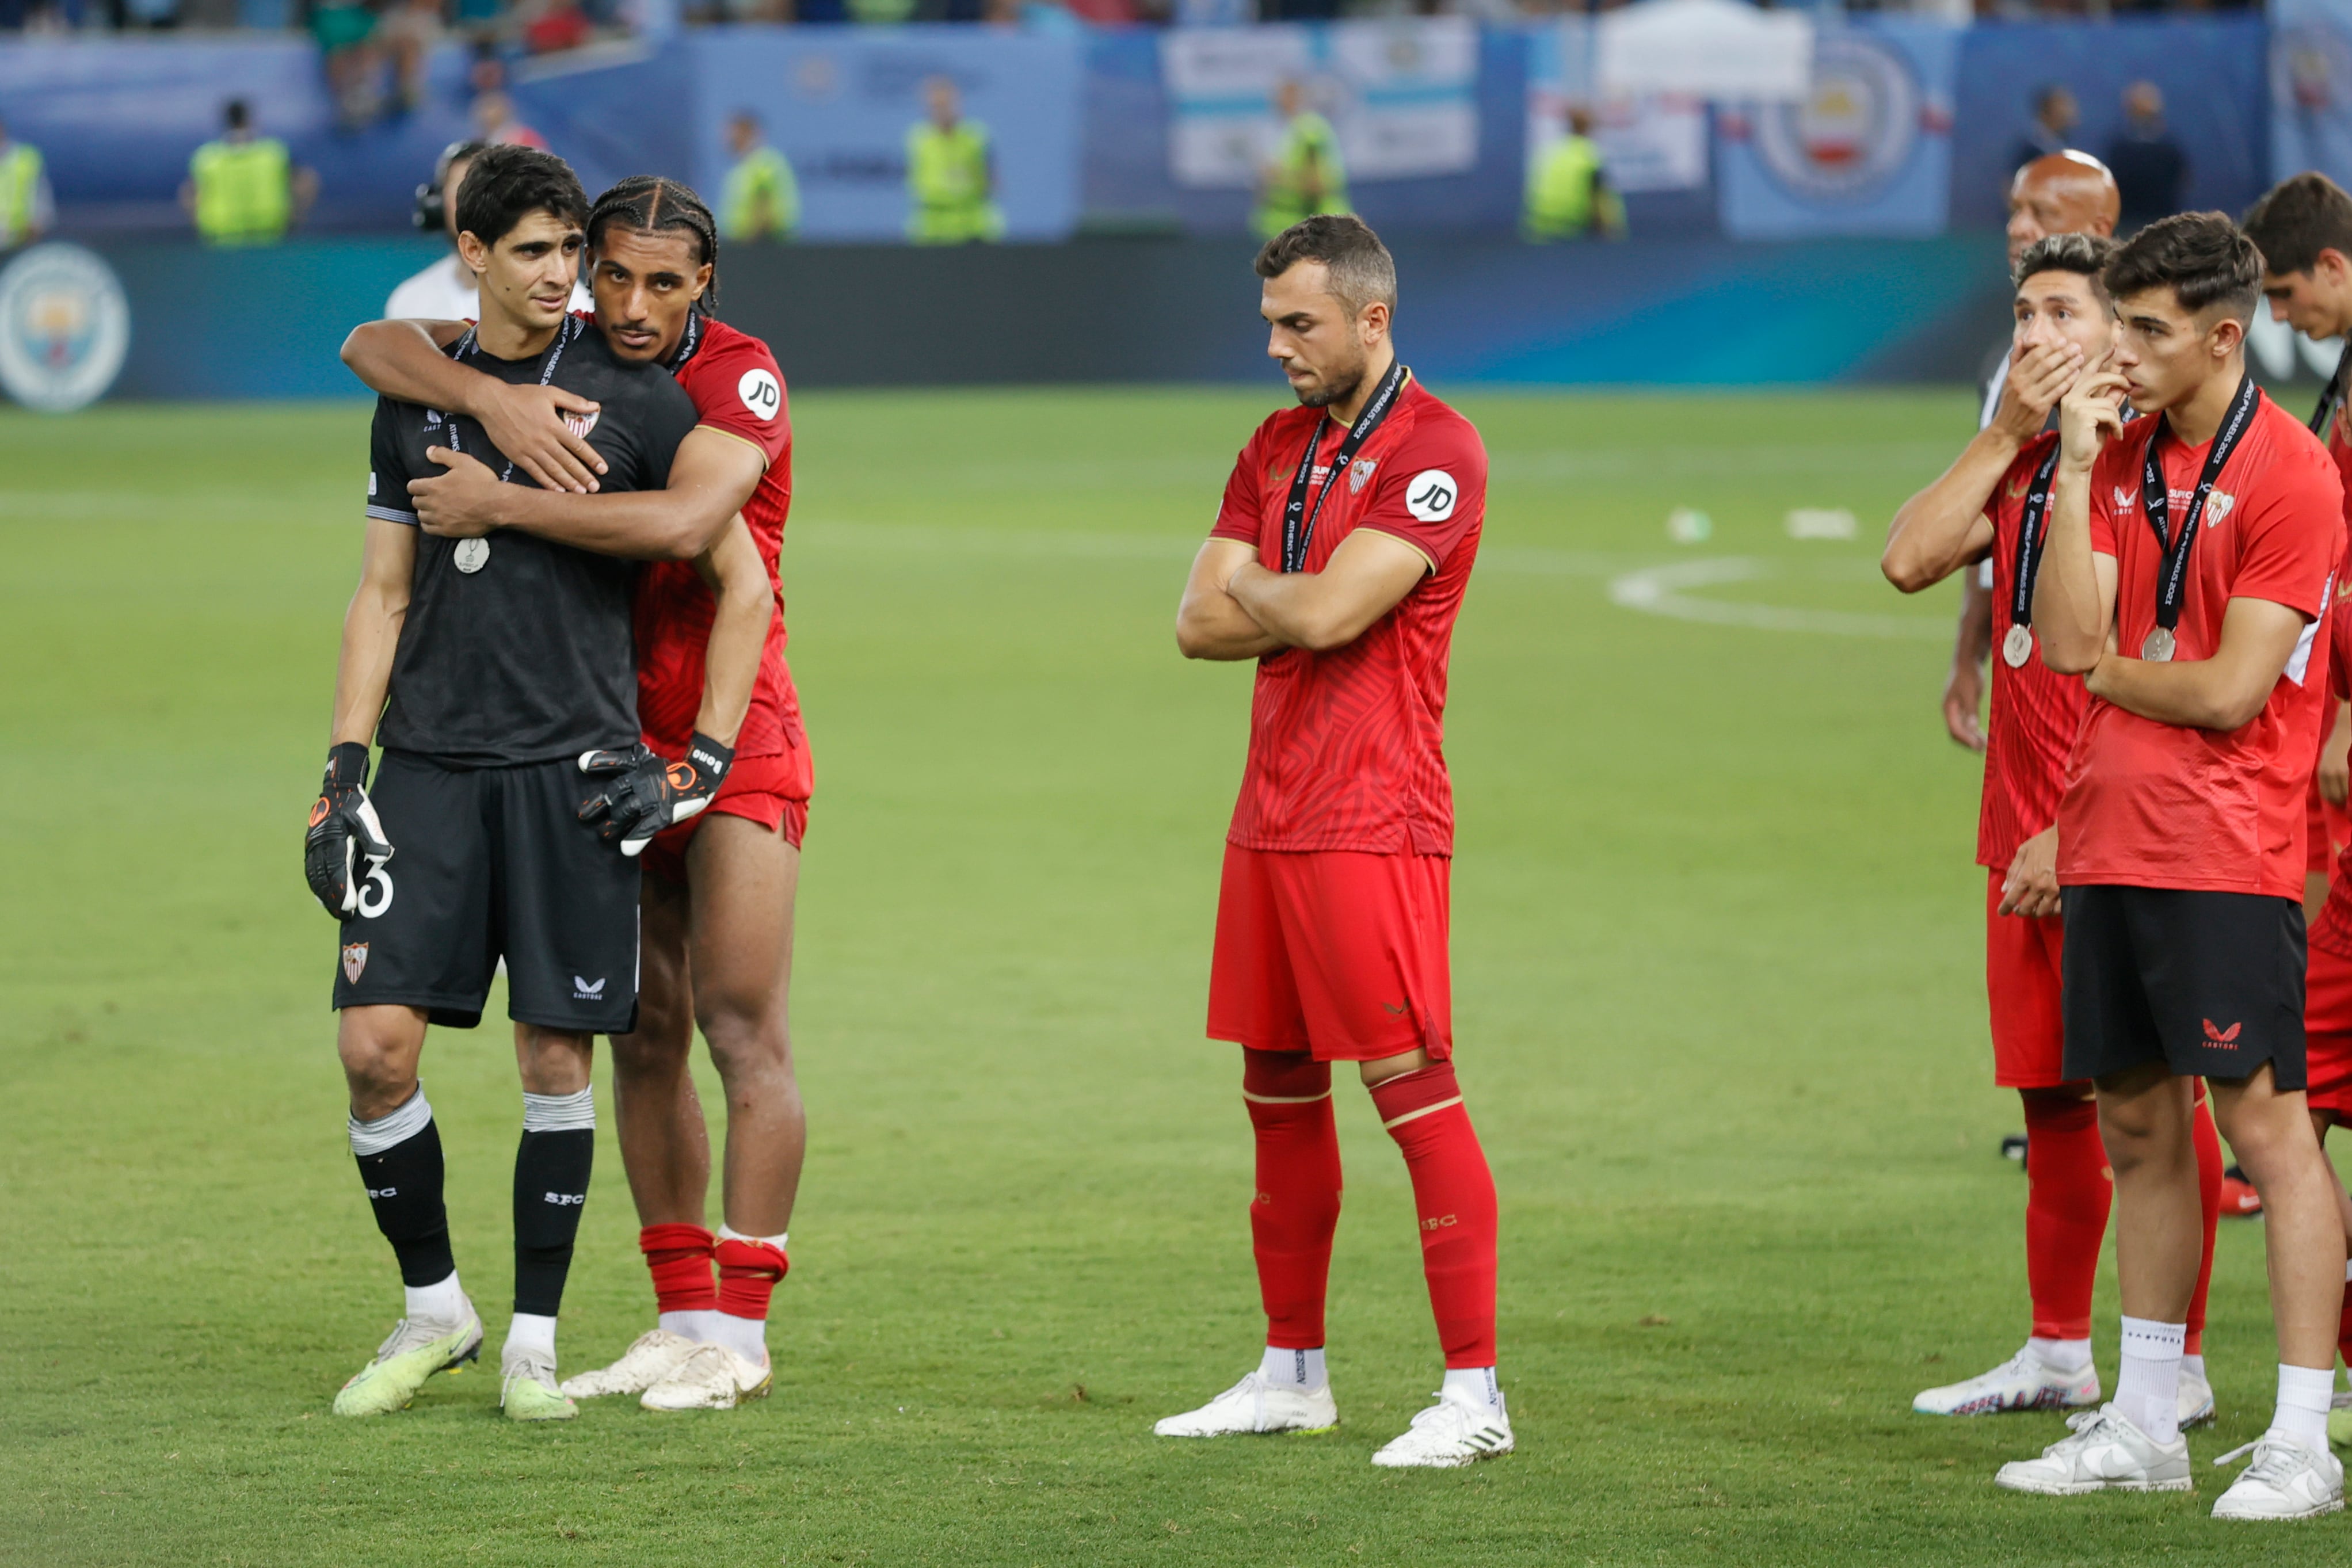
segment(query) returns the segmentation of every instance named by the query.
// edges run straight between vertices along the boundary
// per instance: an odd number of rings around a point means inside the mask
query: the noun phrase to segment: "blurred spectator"
[[[347,128],[366,125],[380,113],[380,62],[373,39],[377,18],[363,0],[315,0],[310,11],[310,29],[320,50],[339,122]]]
[[[1307,108],[1303,84],[1286,78],[1276,89],[1273,106],[1283,125],[1275,158],[1262,171],[1259,196],[1252,224],[1262,237],[1270,238],[1311,214],[1349,213],[1345,172],[1335,131],[1326,118]]]
[[[552,53],[576,48],[589,42],[594,31],[591,20],[577,0],[548,0],[526,24],[522,34],[526,49],[534,54]]]
[[[846,0],[845,8],[850,20],[861,24],[874,26],[892,26],[905,23],[913,18],[918,0]]]
[[[40,152],[29,144],[12,140],[5,121],[0,121],[0,251],[38,240],[53,225],[55,216],[52,194]]]
[[[2021,167],[2041,157],[2065,151],[2071,145],[2070,135],[2079,120],[2079,108],[2074,95],[2064,86],[2052,85],[2042,88],[2034,101],[2034,120],[2011,157],[2011,169]]]
[[[486,145],[476,141],[451,143],[437,162],[432,181],[418,189],[415,220],[420,228],[437,228],[450,242],[451,253],[399,284],[390,296],[383,313],[390,319],[478,319],[478,278],[457,255],[457,192],[474,158]]]
[[[431,53],[446,37],[441,0],[394,0],[377,28],[377,37],[392,56],[394,91],[402,111],[414,111],[424,100]]]
[[[1592,121],[1590,110],[1578,104],[1568,110],[1568,132],[1540,152],[1529,169],[1523,227],[1528,240],[1544,243],[1596,234],[1612,238],[1622,237],[1626,230],[1622,200],[1610,185],[1600,148],[1591,136]]]
[[[2180,195],[2188,167],[2187,155],[2165,126],[2163,93],[2152,81],[2141,80],[2130,84],[2122,95],[2126,124],[2106,149],[2105,161],[2121,193],[2121,227],[2127,233],[2180,210]]]
[[[504,89],[505,77],[504,67],[496,56],[485,49],[478,51],[471,70],[471,82],[477,93],[471,110],[478,140],[488,145],[516,144],[544,150],[548,146],[543,137],[518,119],[511,100]]]
[[[719,220],[721,236],[730,243],[791,238],[800,221],[800,204],[795,176],[783,154],[764,143],[757,117],[742,110],[731,117],[727,136],[733,162],[724,182]]]
[[[908,183],[911,203],[907,232],[916,244],[958,244],[1003,238],[1003,216],[994,200],[995,178],[986,126],[961,116],[960,91],[950,78],[935,75],[925,83],[928,117],[909,128],[907,137]]]
[[[224,136],[199,147],[190,161],[190,175],[179,193],[184,208],[191,214],[200,237],[207,244],[221,246],[271,246],[281,241],[289,226],[306,212],[318,193],[315,172],[292,163],[282,141],[254,133],[249,107],[241,98],[224,106]]]
[[[986,0],[982,18],[991,26],[1024,28],[1037,32],[1078,35],[1084,30],[1069,6],[1059,0]],[[1132,20],[1131,16],[1118,19]]]

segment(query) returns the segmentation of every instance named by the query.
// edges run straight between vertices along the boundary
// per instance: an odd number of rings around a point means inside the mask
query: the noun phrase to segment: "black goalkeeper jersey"
[[[512,766],[634,744],[638,737],[630,606],[636,565],[512,530],[499,530],[482,540],[454,540],[420,533],[411,599],[398,643],[378,737],[380,745],[467,767]],[[557,385],[602,405],[586,437],[609,465],[601,488],[615,492],[663,488],[676,448],[698,421],[693,402],[665,370],[620,361],[593,325],[571,317],[541,357],[505,361],[482,353],[470,330],[448,350],[453,358],[511,383]],[[533,483],[491,446],[478,422],[383,398],[374,413],[367,516],[415,526],[407,482],[444,472],[424,456],[427,446],[451,447],[482,462],[513,484]]]

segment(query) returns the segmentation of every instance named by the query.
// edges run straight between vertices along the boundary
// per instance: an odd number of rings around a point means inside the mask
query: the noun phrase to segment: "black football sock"
[[[591,1176],[594,1142],[592,1090],[583,1090],[573,1095],[526,1095],[525,1126],[517,1154],[513,1197],[515,1255],[514,1312],[552,1318],[558,1314]]]
[[[449,1279],[455,1270],[444,1199],[444,1158],[431,1108],[421,1085],[406,1103],[386,1116],[371,1122],[349,1121],[349,1137],[378,1227],[394,1250],[404,1286],[415,1288],[432,1286]]]

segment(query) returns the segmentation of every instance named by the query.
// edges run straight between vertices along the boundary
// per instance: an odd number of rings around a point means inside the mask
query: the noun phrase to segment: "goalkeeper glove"
[[[364,788],[369,753],[364,743],[348,742],[333,746],[320,792],[310,811],[305,848],[305,876],[310,889],[331,917],[347,919],[361,913],[362,889],[394,853]]]
[[[618,841],[623,855],[635,858],[657,833],[702,811],[715,797],[732,761],[735,750],[698,731],[693,736],[685,759],[670,763],[641,744],[631,751],[605,750],[583,752],[577,764],[583,774],[608,779],[599,793],[582,803],[578,815],[583,822],[601,822],[599,836],[605,842]]]

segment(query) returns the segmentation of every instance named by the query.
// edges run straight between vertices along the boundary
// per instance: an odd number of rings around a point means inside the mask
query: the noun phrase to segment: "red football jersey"
[[[1480,537],[1487,478],[1486,453],[1475,426],[1412,380],[1343,474],[1331,477],[1327,467],[1347,432],[1330,424],[1316,447],[1308,500],[1330,484],[1309,544],[1304,570],[1319,571],[1346,536],[1361,527],[1401,538],[1427,556],[1435,569],[1351,643],[1322,653],[1288,648],[1261,659],[1255,681],[1248,755],[1228,841],[1255,850],[1452,853],[1454,805],[1442,748],[1450,641]],[[1267,418],[1244,448],[1227,484],[1213,536],[1255,545],[1268,570],[1281,567],[1283,514],[1291,480],[1324,411],[1293,406]]]
[[[2305,862],[2305,799],[2325,696],[2316,619],[2331,601],[2335,570],[2344,552],[2343,483],[2318,440],[2265,396],[2210,496],[2194,549],[2177,632],[2177,658],[2198,661],[2213,655],[2228,600],[2241,596],[2281,602],[2313,620],[2257,717],[2226,734],[2157,723],[2093,697],[2071,757],[2061,812],[2059,881],[2067,885],[2106,883],[2246,893],[2301,899]],[[2116,557],[2119,572],[2115,621],[2119,648],[2135,657],[2154,625],[2161,554],[2141,507],[2144,448],[2165,421],[2136,420],[2101,455],[2091,476],[2090,524],[2094,550]],[[2164,463],[2172,526],[2182,524],[2208,449],[2167,442]]]
[[[741,512],[778,595],[751,704],[735,747],[741,758],[785,755],[794,759],[793,799],[804,799],[813,789],[813,774],[795,689],[785,654],[786,636],[780,574],[780,551],[791,500],[791,432],[784,383],[777,362],[764,342],[722,322],[697,317],[670,371],[696,405],[699,424],[757,447],[767,460],[766,471]],[[646,745],[671,758],[683,758],[701,700],[708,639],[716,601],[690,561],[655,561],[641,570],[635,591],[635,620],[641,726]]]
[[[2315,770],[2306,796],[2306,833],[2321,835],[2307,845],[2307,868],[2314,870],[2330,869],[2336,857],[2326,841],[2332,828],[2334,838],[2344,840],[2345,808],[2329,805],[2318,792]],[[2347,410],[2339,404],[2323,433],[2323,440],[2347,490],[2346,506],[2347,525],[2352,525],[2352,431],[2347,431]],[[2325,713],[2334,708],[2334,699],[2325,706],[2317,737],[2323,744],[2330,727]],[[2340,596],[2347,578],[2339,570],[2338,591]]]
[[[2339,567],[2334,599],[2326,616],[2326,644],[2329,661],[2327,681],[2328,706],[2352,698],[2352,550],[2348,550],[2346,559]],[[2308,932],[2308,942],[2339,956],[2352,957],[2352,845],[2348,845],[2334,868],[2325,906]],[[2341,452],[2331,434],[2330,450]]]
[[[2081,679],[2052,671],[2035,651],[2021,666],[2011,667],[2002,652],[2013,618],[2016,553],[2029,487],[2037,470],[2059,438],[2050,431],[2027,443],[1993,493],[1986,511],[1993,525],[1991,707],[1979,817],[1978,863],[2006,872],[2022,842],[2056,822],[2066,760],[2089,701]]]

